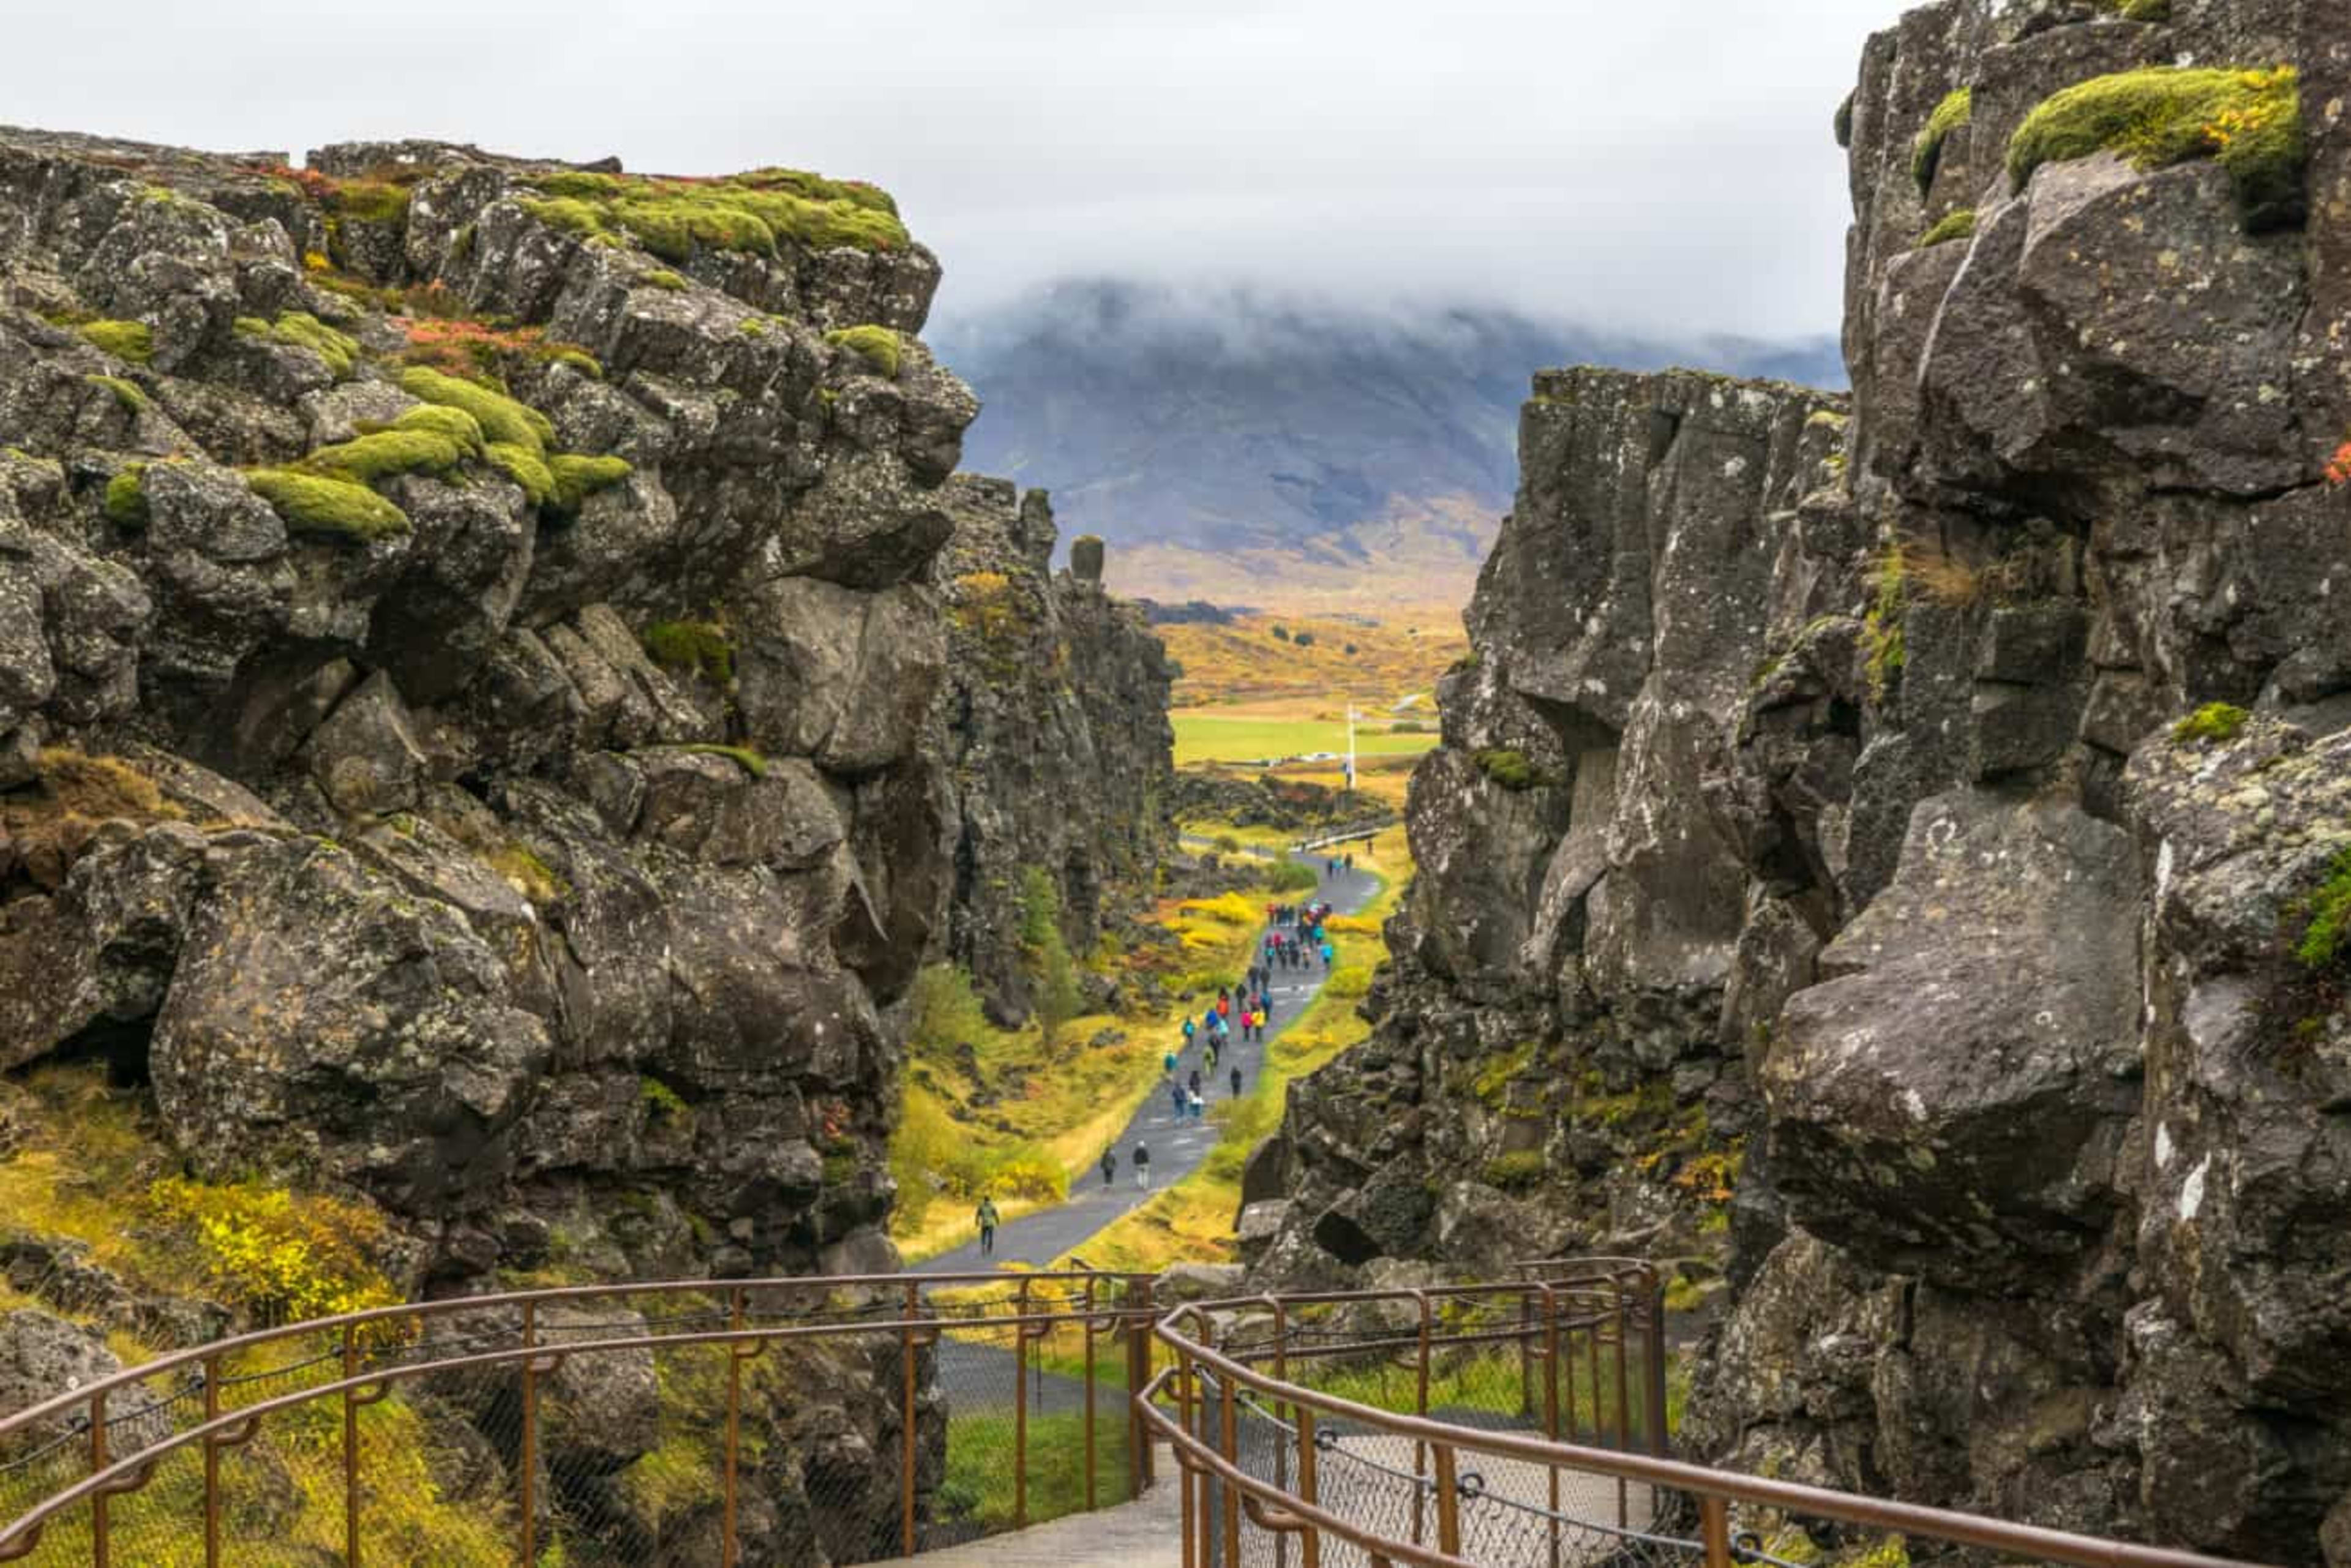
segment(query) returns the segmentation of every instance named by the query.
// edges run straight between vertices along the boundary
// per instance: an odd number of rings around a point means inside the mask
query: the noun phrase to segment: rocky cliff
[[[746,1271],[883,1265],[894,1003],[945,925],[954,802],[945,766],[920,745],[946,671],[947,618],[931,575],[954,522],[938,495],[976,402],[915,339],[939,273],[880,192],[780,170],[692,183],[517,161],[434,143],[329,147],[298,172],[280,155],[209,156],[70,137],[0,132],[0,667],[8,900],[0,909],[0,1061],[11,1067],[101,1051],[152,1092],[169,1134],[202,1170],[275,1170],[365,1191],[421,1239],[423,1276],[447,1289],[496,1267],[561,1262],[586,1272]]]
[[[1074,571],[1051,571],[1056,526],[1045,491],[1020,493],[1008,481],[957,475],[942,493],[956,528],[941,566],[949,614],[949,680],[941,715],[956,805],[948,954],[969,970],[990,1011],[1008,1021],[1028,1015],[1033,982],[1020,941],[1026,873],[1045,873],[1069,948],[1081,956],[1152,894],[1160,863],[1172,851],[1173,737],[1166,716],[1174,671],[1140,611],[1102,591],[1101,541],[1076,540]]]
[[[1579,372],[1543,378],[1523,420],[1521,491],[1470,614],[1476,654],[1445,686],[1446,744],[1416,775],[1410,815],[1423,878],[1400,925],[1374,1043],[1301,1088],[1270,1155],[1298,1190],[1260,1243],[1260,1268],[1300,1275],[1388,1256],[1491,1260],[1562,1244],[1698,1250],[1728,1233],[1729,1292],[1682,1439],[1699,1455],[1773,1472],[2282,1561],[2351,1561],[2351,1437],[2343,1419],[2351,988],[2350,499],[2326,471],[2351,430],[2351,56],[2339,4],[1944,2],[1871,40],[1838,130],[1850,141],[1855,204],[1846,331],[1853,407],[1780,387]]]

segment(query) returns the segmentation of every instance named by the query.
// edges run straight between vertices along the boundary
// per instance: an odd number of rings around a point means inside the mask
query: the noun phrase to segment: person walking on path
[[[1163,1057],[1163,1076],[1172,1079],[1176,1074],[1179,1062],[1178,1052],[1169,1051]]]
[[[1201,1073],[1199,1070],[1196,1069],[1191,1071],[1188,1086],[1191,1093],[1195,1096],[1198,1094],[1201,1083]],[[1209,1068],[1213,1071],[1213,1062]]]
[[[1332,967],[1335,949],[1326,941],[1322,944],[1320,950],[1323,972],[1328,973]]]
[[[1104,1189],[1108,1190],[1113,1184],[1117,1161],[1114,1147],[1106,1147],[1102,1155],[1100,1163]]]
[[[1148,1189],[1150,1186],[1150,1156],[1146,1145],[1138,1143],[1131,1160],[1138,1188]]]
[[[1237,1099],[1241,1096],[1243,1086],[1243,1073],[1237,1064],[1230,1070],[1229,1080],[1232,1097]]]
[[[1182,1120],[1186,1107],[1185,1091],[1183,1085],[1176,1080],[1172,1071],[1169,1076],[1170,1091],[1174,1113],[1178,1120]]]
[[[994,1239],[999,1221],[999,1214],[991,1196],[984,1195],[975,1215],[975,1222],[978,1228],[982,1257],[992,1255]]]

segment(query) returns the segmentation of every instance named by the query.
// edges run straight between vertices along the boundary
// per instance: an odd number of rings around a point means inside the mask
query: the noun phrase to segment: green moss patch
[[[393,431],[434,433],[452,440],[469,451],[478,453],[485,448],[486,438],[478,420],[462,409],[429,403],[405,412],[388,427]]]
[[[754,749],[743,747],[712,743],[693,743],[663,747],[659,749],[692,754],[716,756],[734,761],[755,779],[765,779],[769,765],[765,756]]]
[[[2206,704],[2174,725],[2171,737],[2179,744],[2210,742],[2224,743],[2236,737],[2251,716],[2246,709],[2225,703]]]
[[[553,488],[549,503],[565,514],[577,513],[589,496],[624,481],[632,471],[632,465],[619,456],[560,454],[550,456],[547,464]]]
[[[1520,751],[1506,748],[1488,748],[1476,751],[1473,762],[1484,776],[1502,788],[1515,792],[1549,785],[1554,781]]]
[[[119,527],[132,529],[144,529],[149,520],[149,507],[143,487],[146,464],[131,462],[110,478],[104,493],[103,514]]]
[[[647,654],[658,664],[671,670],[688,671],[723,684],[732,679],[733,644],[725,628],[713,621],[672,620],[653,622],[646,627],[640,637]]]
[[[1547,1166],[1543,1155],[1539,1151],[1520,1151],[1502,1155],[1486,1163],[1480,1174],[1485,1184],[1507,1192],[1523,1191],[1539,1184],[1545,1175]]]
[[[685,292],[690,286],[684,277],[674,271],[656,268],[640,275],[637,281],[645,286],[669,292]]]
[[[1898,542],[1888,546],[1879,555],[1872,570],[1872,600],[1864,619],[1862,640],[1865,654],[1865,671],[1872,700],[1882,704],[1907,664],[1906,622],[1909,591],[1909,576],[1905,550]]]
[[[1927,248],[1950,241],[1970,237],[1974,232],[1977,214],[1973,208],[1964,208],[1949,214],[1929,227],[1918,240],[1918,248]]]
[[[99,319],[81,324],[77,329],[85,340],[106,353],[128,362],[143,365],[152,361],[153,346],[151,329],[143,322],[121,319]]]
[[[350,376],[360,354],[357,339],[322,322],[308,312],[285,312],[271,323],[254,318],[239,318],[235,323],[236,332],[246,338],[308,350],[318,356],[339,380]]]
[[[297,465],[302,471],[363,486],[410,473],[445,473],[458,466],[474,449],[467,444],[439,431],[422,429],[391,429],[318,449]]]
[[[2143,170],[2216,158],[2231,176],[2244,225],[2255,230],[2298,223],[2306,212],[2303,176],[2308,152],[2300,110],[2298,73],[2291,67],[2269,69],[2153,68],[2092,78],[2053,95],[2030,113],[2011,141],[2006,162],[2012,183],[2020,191],[2039,166],[2108,152],[2117,152]]]
[[[135,416],[148,408],[150,401],[145,392],[134,383],[122,378],[98,374],[87,374],[82,378],[87,384],[107,391],[126,413]]]
[[[2346,846],[2331,860],[2325,881],[2302,906],[2308,922],[2295,950],[2298,960],[2311,969],[2323,969],[2351,955],[2351,846]]]
[[[510,443],[490,443],[486,449],[486,459],[525,491],[528,501],[534,507],[545,506],[555,495],[555,481],[541,453],[531,448]]]
[[[899,373],[903,361],[904,346],[900,335],[891,329],[876,325],[862,325],[827,332],[826,342],[850,350],[862,359],[874,372],[886,378],[894,379]]]
[[[507,394],[419,365],[404,371],[399,379],[402,390],[424,402],[458,409],[473,416],[487,441],[522,446],[540,454],[556,438],[553,424],[545,415]]]
[[[761,171],[718,180],[682,180],[566,172],[538,176],[531,181],[544,194],[521,204],[543,224],[588,238],[608,240],[625,235],[663,259],[684,263],[700,248],[771,256],[786,242],[809,249],[847,247],[871,251],[903,248],[911,241],[888,196],[868,185],[829,181],[797,171]]]
[[[1946,143],[1950,135],[1972,122],[1972,89],[1962,88],[1948,93],[1934,110],[1914,142],[1912,163],[1913,176],[1922,195],[1930,190]]]
[[[245,473],[249,486],[273,507],[291,532],[371,542],[410,532],[410,521],[398,507],[364,486],[343,479],[287,468],[261,468]]]

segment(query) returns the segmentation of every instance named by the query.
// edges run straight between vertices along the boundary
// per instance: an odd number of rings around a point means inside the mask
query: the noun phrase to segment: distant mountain
[[[1833,340],[1778,345],[1718,339],[1676,343],[1619,336],[1496,309],[1449,308],[1416,315],[1364,311],[1233,290],[1196,294],[1118,280],[1064,282],[973,316],[943,312],[925,335],[935,351],[979,391],[987,406],[966,440],[965,466],[1050,489],[1065,537],[1090,530],[1113,542],[1112,578],[1121,588],[1170,598],[1264,599],[1251,589],[1268,574],[1310,581],[1405,565],[1416,577],[1474,573],[1515,484],[1517,417],[1535,369],[1588,361],[1646,369],[1677,363],[1841,386],[1844,370]]]

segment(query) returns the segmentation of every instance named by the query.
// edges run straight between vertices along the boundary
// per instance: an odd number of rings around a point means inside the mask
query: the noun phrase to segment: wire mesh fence
[[[1125,1500],[1147,1467],[1128,1417],[1130,1392],[1149,1366],[1148,1284],[1119,1276],[1052,1274],[1008,1283],[990,1279],[876,1279],[615,1287],[434,1303],[235,1339],[160,1361],[0,1421],[0,1560],[59,1564],[776,1564],[780,1568],[872,1561]]]

